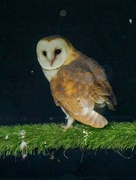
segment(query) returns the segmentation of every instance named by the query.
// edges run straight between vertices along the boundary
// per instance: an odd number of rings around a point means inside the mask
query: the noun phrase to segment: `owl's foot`
[[[69,126],[65,125],[60,126],[64,129],[65,132],[67,129],[74,127],[72,126],[74,125]]]
[[[63,126],[60,126],[65,129],[63,130],[66,130],[72,127],[72,125],[74,121],[74,119],[70,116],[67,114],[66,118],[67,122],[67,124]]]

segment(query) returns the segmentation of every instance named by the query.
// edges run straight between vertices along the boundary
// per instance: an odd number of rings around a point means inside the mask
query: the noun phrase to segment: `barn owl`
[[[59,36],[50,36],[41,39],[37,44],[36,50],[39,63],[45,76],[50,83],[50,87],[53,98],[56,105],[61,107],[65,114],[67,119],[67,123],[65,127],[66,129],[72,126],[74,119],[84,124],[89,125],[95,128],[102,128],[109,123],[108,122],[105,117],[100,114],[96,111],[96,107],[102,108],[107,105],[110,109],[114,110],[114,107],[117,103],[116,98],[113,91],[111,86],[108,81],[104,70],[102,66],[98,62],[75,49],[73,45],[66,38]]]

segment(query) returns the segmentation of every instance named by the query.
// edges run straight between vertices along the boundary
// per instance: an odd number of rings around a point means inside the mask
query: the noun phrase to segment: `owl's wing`
[[[95,77],[95,73],[90,70],[84,69],[84,65],[80,67],[75,64],[71,65],[62,67],[59,71],[56,77],[51,80],[50,85],[52,94],[56,104],[57,105],[61,107],[71,116],[75,119],[85,124],[91,125],[91,126],[100,128],[105,126],[108,123],[106,119],[102,116],[96,112],[94,110],[95,104],[97,103],[102,105],[106,103],[112,108],[113,108],[113,104],[111,99],[110,101],[110,93],[106,85],[100,81],[100,85],[97,81]]]
[[[107,91],[107,96],[105,96],[105,100],[107,104],[110,109],[114,110],[114,105],[117,105],[117,101],[114,93],[110,84],[107,79],[105,72],[105,71],[102,66],[98,64],[95,60],[91,59],[92,60],[88,59],[90,60],[87,59],[87,63],[90,71],[93,75],[94,79],[95,77],[96,83],[98,83],[101,88],[99,88],[103,91]]]

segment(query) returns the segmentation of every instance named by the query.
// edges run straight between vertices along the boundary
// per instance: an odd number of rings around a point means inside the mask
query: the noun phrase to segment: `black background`
[[[105,68],[117,98],[118,102],[115,112],[107,111],[105,113],[109,120],[120,121],[131,121],[135,120],[136,113],[135,109],[136,105],[136,44],[136,4],[135,0],[113,1],[99,0],[95,1],[89,0],[76,0],[72,1],[68,0],[58,0],[54,1],[46,0],[33,0],[16,1],[6,0],[0,2],[0,93],[0,124],[5,125],[39,123],[51,122],[48,117],[53,117],[53,121],[60,122],[64,121],[64,115],[59,108],[55,106],[51,95],[48,82],[45,78],[38,63],[35,50],[37,42],[43,37],[51,35],[61,35],[69,39],[78,50],[95,59]],[[101,151],[95,154],[95,152],[84,152],[84,157],[81,164],[80,161],[82,151],[78,150],[68,150],[69,160],[63,156],[63,150],[55,151],[56,155],[54,160],[50,160],[50,156],[45,157],[41,156],[34,156],[27,157],[24,161],[10,157],[1,160],[0,167],[0,174],[3,178],[20,177],[35,178],[42,177],[67,179],[81,177],[126,177],[131,178],[136,175],[136,170],[135,153],[130,151],[125,152],[131,159],[124,158],[114,151]],[[66,10],[66,16],[60,16],[60,10]]]

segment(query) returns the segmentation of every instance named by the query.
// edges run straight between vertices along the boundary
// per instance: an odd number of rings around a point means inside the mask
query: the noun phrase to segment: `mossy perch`
[[[17,156],[24,154],[45,154],[47,149],[57,149],[61,148],[68,149],[73,149],[75,148],[91,150],[104,149],[123,150],[130,149],[134,149],[136,145],[136,122],[131,123],[127,122],[117,123],[113,122],[102,129],[97,129],[87,126],[81,124],[77,124],[71,128],[65,131],[61,127],[61,126],[54,123],[46,124],[23,125],[9,126],[0,126],[0,156],[6,156],[10,155]]]

